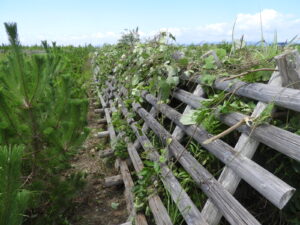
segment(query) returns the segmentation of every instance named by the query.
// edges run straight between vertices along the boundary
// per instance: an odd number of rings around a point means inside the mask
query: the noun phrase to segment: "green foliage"
[[[35,204],[44,204],[44,202],[48,201],[52,204],[47,207],[48,208],[40,209],[40,214],[37,218],[33,219],[33,223],[38,225],[47,224],[53,224],[53,222],[60,224],[65,224],[67,221],[66,215],[68,214],[68,210],[72,209],[71,203],[73,202],[74,198],[79,195],[86,182],[85,181],[86,173],[73,173],[65,177],[53,176],[51,178],[51,185],[55,186],[55,188],[52,187],[49,192],[41,193],[37,193],[40,198],[36,200]],[[49,188],[49,186],[44,186],[43,182],[35,182],[33,185],[33,189],[40,189]]]
[[[135,135],[133,131],[125,120],[125,119],[122,118],[121,112],[117,111],[112,113],[112,123],[114,128],[116,132],[125,134],[122,136],[127,136],[132,143],[135,139]]]
[[[10,44],[5,60],[0,62],[0,145],[11,145],[15,144],[24,146],[24,154],[22,174],[32,178],[26,184],[26,189],[32,190],[31,213],[38,215],[38,219],[32,221],[31,225],[40,220],[45,224],[59,223],[65,221],[64,214],[66,207],[72,204],[71,200],[82,186],[77,175],[72,175],[67,179],[61,179],[61,175],[70,165],[70,160],[85,139],[89,131],[86,127],[88,104],[85,84],[89,78],[87,62],[89,52],[89,48],[57,47],[55,43],[51,47],[45,42],[43,43],[45,54],[39,54],[27,55],[20,44],[18,37],[16,24],[5,24]],[[26,197],[25,192],[21,192],[20,197]],[[26,219],[31,220],[31,214]]]
[[[213,70],[217,68],[216,64],[215,66],[215,61],[213,56],[212,55],[208,57],[207,57],[204,59],[205,63],[202,67],[204,69],[209,70]]]
[[[264,123],[270,122],[272,115],[272,114],[274,110],[274,103],[272,102],[273,103],[269,103],[267,106],[259,116],[260,117],[255,118],[255,124],[256,126]]]
[[[160,167],[158,163],[146,160],[144,162],[144,168],[137,175],[141,178],[136,181],[133,191],[135,197],[134,206],[135,207],[137,211],[146,211],[147,203],[147,198],[158,190],[158,184],[157,180],[159,179],[160,171]]]
[[[1,146],[0,149],[0,224],[11,225],[18,225],[22,224],[23,214],[28,205],[31,194],[29,191],[21,188],[21,181],[20,177],[21,175],[21,171],[22,157],[24,148],[19,146],[8,147],[6,146]]]
[[[124,159],[128,158],[127,145],[127,144],[123,138],[116,138],[118,139],[112,140],[112,144],[111,145],[114,150],[114,155],[122,159]]]

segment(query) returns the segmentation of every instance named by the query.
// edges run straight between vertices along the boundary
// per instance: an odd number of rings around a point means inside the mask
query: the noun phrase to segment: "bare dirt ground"
[[[74,172],[79,171],[85,172],[88,175],[86,179],[87,183],[83,191],[77,200],[76,208],[73,216],[71,220],[71,225],[116,225],[124,223],[128,217],[126,209],[126,203],[123,195],[124,190],[122,186],[118,186],[107,188],[103,187],[104,178],[110,176],[117,174],[113,166],[109,165],[109,163],[99,157],[99,151],[101,151],[108,146],[105,140],[101,140],[98,138],[94,137],[94,134],[107,125],[101,125],[97,124],[97,120],[100,119],[100,115],[94,113],[94,106],[90,105],[88,122],[91,132],[85,143],[83,148],[72,164]]]

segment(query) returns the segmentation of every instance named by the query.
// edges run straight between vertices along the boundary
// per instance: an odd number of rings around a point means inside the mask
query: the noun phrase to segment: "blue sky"
[[[0,43],[7,43],[7,39],[3,24],[5,22],[18,22],[20,38],[23,44],[34,44],[46,39],[50,41],[56,41],[60,44],[82,45],[88,43],[99,45],[106,43],[115,43],[124,29],[139,27],[142,38],[147,38],[152,36],[160,30],[167,30],[175,35],[178,43],[194,43],[220,41],[225,40],[230,41],[233,23],[237,17],[235,33],[235,39],[245,34],[245,39],[249,41],[260,41],[260,11],[262,18],[264,35],[267,40],[272,40],[276,30],[280,41],[284,41],[291,38],[300,33],[300,0],[281,1],[275,0],[254,0],[250,1],[218,0],[213,1],[189,0],[182,1],[176,0],[154,0],[150,1],[126,0],[13,0],[0,0]]]

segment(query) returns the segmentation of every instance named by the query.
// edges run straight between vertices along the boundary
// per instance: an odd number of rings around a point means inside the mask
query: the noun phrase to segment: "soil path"
[[[86,173],[87,177],[86,179],[87,183],[83,191],[77,201],[75,212],[70,224],[75,225],[116,225],[124,223],[128,217],[126,209],[126,203],[124,197],[124,191],[122,186],[118,186],[107,188],[103,187],[104,178],[109,176],[116,175],[116,172],[111,164],[105,159],[100,159],[99,152],[108,147],[107,141],[94,137],[95,133],[100,129],[106,127],[106,125],[101,125],[97,124],[97,120],[100,119],[100,115],[94,113],[94,106],[90,103],[88,119],[89,127],[91,130],[90,134],[85,143],[84,147],[75,159],[72,165],[74,172],[82,171]]]

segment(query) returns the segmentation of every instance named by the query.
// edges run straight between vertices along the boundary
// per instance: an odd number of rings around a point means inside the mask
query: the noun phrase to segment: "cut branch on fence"
[[[264,124],[257,126],[253,130],[251,127],[243,125],[236,129],[241,132],[251,136],[254,139],[282,153],[296,160],[300,161],[300,136],[298,135],[269,124]],[[198,108],[202,107],[201,102],[207,99],[202,98],[198,97],[190,93],[180,89],[177,89],[173,94],[173,96],[184,103],[189,105],[194,108]],[[241,120],[247,116],[236,112],[226,114],[216,114],[216,116],[222,122],[229,126],[232,126],[237,123]]]

